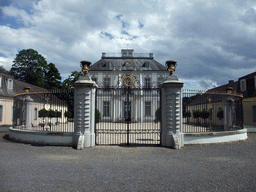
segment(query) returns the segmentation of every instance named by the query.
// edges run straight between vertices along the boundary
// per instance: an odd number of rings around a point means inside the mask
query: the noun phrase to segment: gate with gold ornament
[[[96,123],[95,128],[96,144],[105,145],[111,145],[148,144],[155,145],[160,144],[161,126],[160,114],[161,108],[160,103],[160,90],[158,86],[149,85],[142,86],[138,80],[132,75],[124,75],[116,86],[108,86],[104,81],[101,85],[99,82],[96,97]]]

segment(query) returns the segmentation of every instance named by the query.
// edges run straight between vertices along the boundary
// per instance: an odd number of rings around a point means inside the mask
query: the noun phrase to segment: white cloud
[[[234,80],[254,69],[256,58],[255,51],[256,41],[255,32],[256,28],[255,11],[256,3],[250,0],[245,3],[241,0],[233,1],[210,0],[204,1],[178,0],[180,1],[158,0],[127,1],[113,0],[98,1],[90,0],[62,0],[20,1],[16,0],[2,8],[4,24],[0,24],[0,52],[7,57],[1,57],[1,62],[9,69],[16,54],[22,49],[32,48],[36,50],[46,58],[48,62],[53,62],[61,72],[62,76],[68,76],[72,70],[79,70],[79,64],[81,60],[90,60],[94,62],[100,59],[102,52],[119,53],[121,48],[126,48],[127,44],[137,52],[153,52],[156,60],[163,64],[170,59],[177,60],[178,66],[175,74],[193,87],[196,82],[195,87],[205,88],[226,83],[230,78]],[[15,29],[6,18],[11,18],[25,26]]]

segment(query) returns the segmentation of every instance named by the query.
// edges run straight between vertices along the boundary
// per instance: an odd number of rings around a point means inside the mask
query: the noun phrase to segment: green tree
[[[68,117],[70,118],[74,117],[74,84],[79,78],[84,73],[77,71],[73,71],[72,70],[71,75],[69,75],[67,79],[64,80],[62,84],[62,88],[66,90],[64,94],[63,92],[59,98],[63,101],[68,104],[68,110],[71,114],[70,113]]]
[[[217,116],[221,121],[224,117],[224,113],[222,109],[220,109],[219,111],[218,109]]]
[[[62,85],[61,80],[61,76],[58,69],[57,69],[53,63],[50,63],[48,66],[48,68],[45,74],[45,88],[50,89],[60,89]]]
[[[187,123],[189,123],[189,119],[191,116],[191,112],[189,111],[183,111],[183,118],[187,118]]]
[[[210,115],[210,112],[208,110],[204,109],[200,112],[200,116],[204,121],[204,123],[206,123],[206,119],[208,119]]]
[[[101,120],[101,114],[99,110],[97,109],[95,109],[95,123],[99,123]]]
[[[161,122],[161,111],[159,107],[155,112],[155,120],[154,120],[157,124],[157,122]]]
[[[32,49],[23,49],[17,54],[15,59],[14,59],[12,67],[10,71],[11,75],[13,75],[15,79],[38,86],[43,87],[45,87],[45,75],[47,71],[48,67],[46,59],[36,51]]]
[[[74,83],[78,80],[81,75],[82,77],[83,73],[80,71],[73,71],[72,70],[71,75],[67,76],[69,77],[63,81],[63,86],[61,86],[65,89],[73,89],[74,87]]]

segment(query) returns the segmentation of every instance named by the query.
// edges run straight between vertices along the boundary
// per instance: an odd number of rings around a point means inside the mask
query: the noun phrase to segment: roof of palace
[[[161,64],[155,60],[154,61],[153,54],[154,53],[145,54],[137,53],[133,53],[133,49],[122,49],[120,54],[110,54],[102,53],[102,58],[98,61],[92,65],[90,67],[90,71],[111,71],[116,70],[129,71],[134,70],[153,71],[166,71],[166,67]]]

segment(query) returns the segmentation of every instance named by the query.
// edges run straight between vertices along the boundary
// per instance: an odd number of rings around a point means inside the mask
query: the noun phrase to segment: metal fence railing
[[[73,118],[74,98],[74,90],[46,90],[41,92],[36,92],[24,93],[16,94],[14,98],[13,111],[13,124],[15,128],[22,129],[27,129],[37,131],[62,132],[74,132],[74,122],[69,120]]]
[[[183,90],[183,132],[186,133],[204,132],[221,131],[235,130],[243,128],[243,121],[242,98],[240,95],[235,95],[224,93],[210,92]]]

